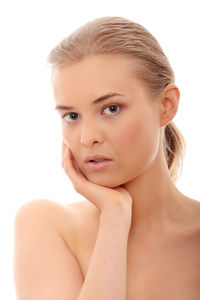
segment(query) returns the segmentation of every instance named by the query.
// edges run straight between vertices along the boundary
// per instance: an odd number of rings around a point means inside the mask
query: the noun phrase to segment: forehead
[[[67,66],[64,65],[52,71],[52,83],[55,84],[65,84],[74,80],[78,80],[84,82],[90,83],[91,81],[98,80],[105,81],[109,80],[113,81],[113,80],[118,78],[122,79],[126,77],[130,76],[130,70],[133,77],[134,71],[134,65],[133,60],[128,57],[120,55],[111,55],[105,54],[107,55],[97,55],[85,58],[80,61]],[[136,68],[136,61],[135,63],[135,70]],[[129,66],[132,61],[131,67]]]
[[[104,94],[114,92],[126,95],[134,93],[135,95],[137,89],[143,89],[143,83],[136,77],[137,61],[129,57],[121,55],[97,55],[95,56],[87,57],[79,62],[66,66],[64,65],[52,71],[52,87],[55,99],[59,101],[59,104],[68,100],[72,101],[75,99],[81,99],[84,97],[87,99],[94,99]]]

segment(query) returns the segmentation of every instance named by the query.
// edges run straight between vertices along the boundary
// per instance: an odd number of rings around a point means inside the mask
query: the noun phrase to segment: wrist
[[[122,214],[111,211],[102,211],[100,215],[100,225],[106,225],[104,226],[108,229],[111,228],[112,230],[121,231],[124,233],[129,233],[130,227],[131,222],[127,216],[127,218]]]

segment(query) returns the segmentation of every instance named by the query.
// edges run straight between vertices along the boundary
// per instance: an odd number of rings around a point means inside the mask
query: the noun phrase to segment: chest
[[[137,245],[135,244],[129,245],[127,253],[127,300],[155,300],[159,299],[166,300],[170,299],[179,300],[195,300],[200,299],[200,248],[198,245],[198,241],[194,239],[183,239],[175,236],[170,238],[155,239],[151,245]]]
[[[171,299],[176,300],[200,300],[200,249],[198,239],[186,238],[180,238],[176,236],[166,238],[160,238],[154,239],[151,244],[146,245],[141,243],[130,242],[127,247],[127,300],[167,300]],[[85,278],[90,262],[91,257],[94,249],[96,239],[91,237],[82,241],[79,249],[78,258],[84,279]]]

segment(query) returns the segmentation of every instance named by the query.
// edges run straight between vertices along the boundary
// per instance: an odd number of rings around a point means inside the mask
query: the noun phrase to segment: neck
[[[176,187],[172,180],[162,151],[160,151],[151,166],[138,176],[129,182],[128,182],[123,185],[131,195],[133,199],[132,212],[132,218],[131,231],[136,235],[146,234],[147,235],[165,230],[180,216],[182,204],[181,200],[182,200],[184,196]]]

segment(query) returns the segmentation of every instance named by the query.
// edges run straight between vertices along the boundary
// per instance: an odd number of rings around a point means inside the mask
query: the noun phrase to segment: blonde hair
[[[69,65],[77,62],[89,56],[101,54],[120,54],[128,56],[139,61],[139,66],[137,72],[137,76],[142,79],[149,89],[152,95],[159,95],[167,84],[175,82],[174,73],[167,58],[158,42],[149,31],[139,24],[125,18],[116,16],[112,17],[101,17],[88,22],[74,31],[67,37],[60,41],[58,45],[52,49],[47,58],[47,63],[49,63],[53,69],[63,65]],[[163,135],[164,135],[163,142],[165,157],[172,180],[175,184],[181,174],[186,150],[186,143],[184,137],[172,121],[164,126]]]

